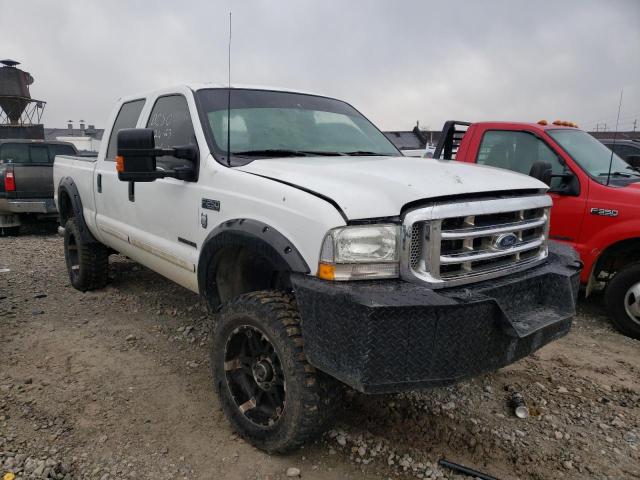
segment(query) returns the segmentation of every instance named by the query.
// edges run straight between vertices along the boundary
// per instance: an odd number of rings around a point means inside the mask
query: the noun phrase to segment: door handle
[[[97,175],[97,189],[98,193],[102,193],[102,176],[99,172]]]

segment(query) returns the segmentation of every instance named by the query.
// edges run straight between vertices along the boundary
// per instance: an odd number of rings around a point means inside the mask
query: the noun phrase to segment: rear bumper
[[[573,249],[553,244],[547,263],[526,271],[497,279],[463,287],[435,291],[399,280],[343,283],[323,281],[311,276],[296,274],[292,279],[301,315],[306,354],[311,364],[359,391],[367,393],[383,393],[413,390],[445,385],[508,365],[568,333],[575,310],[581,264]]]
[[[0,213],[13,213],[17,214],[24,213],[32,213],[53,214],[57,213],[57,211],[53,198],[41,199],[8,199],[0,199]]]

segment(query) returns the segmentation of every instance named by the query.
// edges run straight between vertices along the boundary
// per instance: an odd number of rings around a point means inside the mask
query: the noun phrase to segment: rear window
[[[56,155],[76,155],[76,150],[72,145],[58,144],[43,144],[21,143],[7,143],[0,146],[0,163],[7,163],[20,164],[31,163],[40,164],[53,163],[54,159]]]
[[[25,143],[11,144],[7,143],[0,146],[0,161],[3,163],[30,163],[29,149],[29,145]]]
[[[76,149],[73,146],[69,145],[57,144],[53,144],[55,145],[50,145],[50,153],[53,158],[57,155],[76,155],[77,153]]]
[[[44,145],[29,145],[29,159],[31,163],[49,163],[54,159],[49,156],[49,150],[48,146]]]

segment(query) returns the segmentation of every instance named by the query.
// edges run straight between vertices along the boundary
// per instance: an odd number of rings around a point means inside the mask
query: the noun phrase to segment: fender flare
[[[629,222],[623,222],[623,227],[616,226],[612,235],[608,234],[598,234],[595,238],[599,241],[591,251],[596,253],[591,260],[591,262],[585,295],[588,297],[598,283],[596,276],[600,269],[605,258],[610,254],[612,250],[620,248],[624,244],[640,244],[640,236],[636,233],[628,233],[625,235],[619,235],[617,231],[628,232],[637,232],[638,230],[633,230],[637,223],[635,220],[629,229]],[[640,223],[636,226],[640,228]],[[612,237],[616,241],[611,241]]]
[[[64,222],[63,212],[60,204],[63,192],[69,197],[73,214],[78,220],[81,238],[83,242],[88,243],[98,243],[98,242],[89,230],[84,219],[82,203],[79,191],[73,179],[69,176],[61,178],[58,188],[58,203],[59,219],[60,225],[64,228],[66,222]]]
[[[274,228],[262,222],[251,219],[233,219],[220,224],[209,233],[204,241],[198,263],[197,273],[199,293],[212,303],[207,291],[207,287],[211,282],[210,273],[215,271],[217,267],[216,255],[222,248],[231,247],[246,247],[261,255],[269,261],[278,272],[290,272],[309,273],[310,269],[303,257],[292,242]]]

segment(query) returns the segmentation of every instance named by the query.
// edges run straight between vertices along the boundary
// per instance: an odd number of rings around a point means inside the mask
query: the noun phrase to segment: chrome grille
[[[424,236],[424,232],[426,225],[424,222],[418,222],[413,225],[412,230],[411,239],[410,254],[409,252],[410,258],[409,262],[412,268],[418,268],[418,264],[422,256],[423,242]]]
[[[507,273],[519,269],[546,258],[550,200],[545,194],[531,197],[515,197],[436,205],[411,212],[405,218],[405,230],[408,234],[405,267],[402,275],[434,284],[461,284]]]

